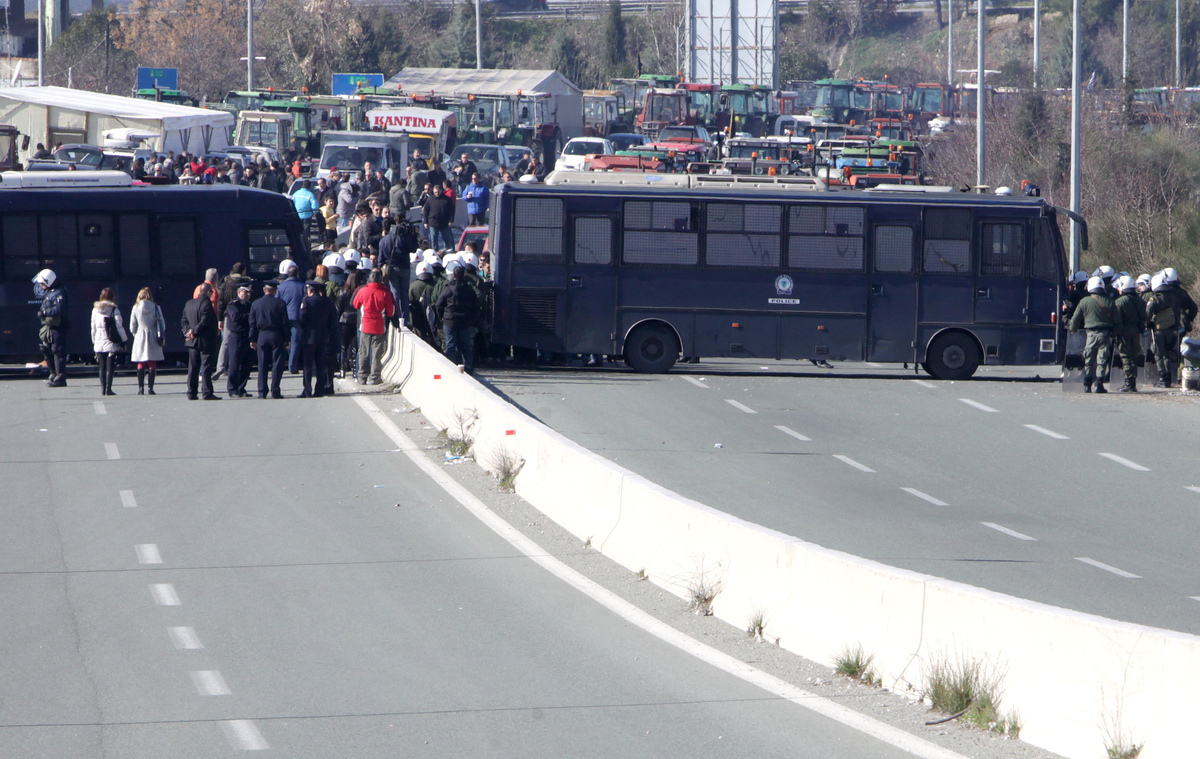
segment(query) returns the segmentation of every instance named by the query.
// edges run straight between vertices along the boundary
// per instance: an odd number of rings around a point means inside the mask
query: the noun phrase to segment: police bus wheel
[[[932,342],[927,353],[927,369],[934,378],[945,380],[961,380],[969,378],[974,374],[980,362],[977,346],[969,336],[958,332],[952,332],[941,335]]]
[[[642,373],[664,373],[670,370],[677,360],[680,350],[679,342],[672,330],[661,324],[646,324],[635,329],[626,342],[625,351],[625,359],[627,364],[636,371]]]

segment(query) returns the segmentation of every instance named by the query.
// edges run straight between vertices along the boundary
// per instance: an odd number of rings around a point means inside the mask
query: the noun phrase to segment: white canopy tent
[[[31,139],[25,159],[32,155],[38,142],[51,149],[55,142],[103,145],[103,132],[118,128],[132,128],[154,132],[160,135],[149,147],[164,153],[168,151],[202,154],[222,150],[230,144],[234,122],[233,115],[224,111],[204,109],[68,88],[45,86],[0,89],[0,123],[12,124]]]

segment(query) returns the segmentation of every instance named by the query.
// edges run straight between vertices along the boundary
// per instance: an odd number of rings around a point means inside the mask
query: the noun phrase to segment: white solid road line
[[[104,403],[101,401],[94,401],[93,404],[94,411],[96,415],[106,415],[106,409]]]
[[[775,428],[780,431],[797,439],[804,442],[811,442],[811,438],[805,436],[800,433],[793,430],[786,426],[780,425],[776,425]]]
[[[1070,439],[1069,437],[1040,426],[1031,424],[1025,424],[1024,426],[1029,429],[1055,439],[1062,440],[1066,440]]]
[[[221,722],[222,729],[233,750],[265,750],[271,748],[265,740],[255,725],[252,720],[230,720]]]
[[[1193,600],[1200,601],[1200,596],[1190,596],[1192,597],[1188,597]]]
[[[936,506],[948,506],[950,505],[936,498],[916,489],[908,487],[900,487],[901,490],[926,501]]]
[[[920,386],[931,389],[936,389],[937,385],[933,383],[924,380],[918,379],[910,380],[914,383]]]
[[[725,399],[727,403],[740,410],[746,413],[751,414],[756,414],[757,412],[745,405],[735,400],[729,399]]]
[[[137,508],[137,503],[132,490],[120,490],[119,492],[122,503],[123,506],[127,508]]]
[[[191,678],[200,695],[213,696],[233,695],[219,671],[210,670],[208,671],[190,671]]]
[[[965,398],[959,398],[960,401],[981,411],[992,413],[998,413],[1000,412],[996,409],[979,402]]]
[[[1147,472],[1151,471],[1150,469],[1113,453],[1100,452],[1098,455],[1120,464],[1136,471]]]
[[[149,584],[153,599],[157,605],[166,606],[177,606],[182,605],[173,585],[169,583]]]
[[[1030,541],[1036,541],[1036,538],[1021,533],[991,522],[982,522],[983,525],[992,529],[1021,540]]]
[[[835,702],[793,685],[708,646],[655,618],[554,558],[546,555],[543,549],[493,512],[481,501],[437,466],[367,397],[355,395],[354,400],[413,463],[482,522],[532,561],[630,623],[709,664],[777,696],[923,759],[967,759],[962,755],[941,747],[900,729],[878,721]]]
[[[861,471],[868,473],[874,473],[874,470],[844,455],[836,454],[833,457]]]
[[[156,544],[140,544],[135,546],[137,557],[140,564],[159,564],[163,563],[160,553]]]
[[[1186,489],[1193,492],[1200,493],[1200,486],[1184,486],[1185,488]]]
[[[109,442],[111,443],[105,443],[105,449],[108,460],[120,460],[120,455],[116,443]]]
[[[1075,557],[1076,560],[1095,567],[1112,573],[1127,579],[1141,579],[1141,576],[1131,573],[1125,571],[1104,563],[1085,557]]]
[[[195,631],[192,627],[170,627],[168,630],[172,642],[176,649],[192,650],[204,648]]]
[[[683,374],[683,379],[701,388],[712,389],[703,379],[704,378],[699,379],[689,376]]]

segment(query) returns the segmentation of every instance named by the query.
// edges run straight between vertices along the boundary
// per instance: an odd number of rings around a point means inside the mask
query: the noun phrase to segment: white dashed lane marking
[[[1186,489],[1193,492],[1200,493],[1200,486],[1184,486],[1185,488]]]
[[[725,399],[727,403],[740,410],[748,414],[756,414],[756,411],[741,403],[735,400],[729,399]]]
[[[152,584],[149,586],[156,605],[167,606],[177,606],[182,605],[173,584],[167,583],[161,583],[159,584]]]
[[[249,720],[231,720],[221,722],[222,729],[233,750],[267,750],[269,746],[253,722]]]
[[[936,389],[938,386],[933,383],[919,379],[915,379],[917,380],[912,380],[913,383],[926,388],[932,389]]]
[[[684,375],[683,379],[699,387],[707,389],[711,389],[711,387],[705,382],[703,378],[698,379],[693,377]]]
[[[105,449],[108,460],[120,460],[120,455],[116,443],[113,443],[105,443]]]
[[[132,490],[121,490],[119,492],[122,503],[123,506],[127,508],[137,508],[137,503]]]
[[[162,564],[163,562],[158,548],[156,544],[140,544],[135,546],[137,556],[139,564]]]
[[[203,649],[204,647],[200,641],[193,627],[171,627],[167,629],[172,642],[176,649],[190,650]]]
[[[196,671],[190,672],[191,678],[200,695],[213,696],[233,695],[219,671],[210,670],[208,671]]]
[[[960,401],[968,405],[981,411],[992,413],[999,413],[997,409],[991,407],[979,402],[970,399],[960,398]]]
[[[1029,429],[1052,438],[1060,440],[1066,440],[1070,439],[1069,437],[1040,426],[1031,424],[1025,424],[1024,426]]]
[[[908,487],[900,487],[901,490],[930,503],[936,506],[948,506],[950,505],[934,497],[916,489]]]
[[[836,454],[833,457],[861,471],[874,474],[875,470],[874,470],[844,455]]]
[[[999,532],[1021,540],[1030,541],[1036,541],[1036,538],[1021,533],[991,522],[982,522],[983,525]]]
[[[775,428],[780,431],[801,441],[806,442],[811,442],[811,438],[807,437],[796,431],[782,425],[776,425]]]
[[[94,401],[93,404],[94,411],[96,415],[106,415],[106,409],[104,403],[101,401]]]
[[[1124,578],[1131,579],[1141,579],[1141,576],[1131,573],[1087,557],[1076,557],[1076,560],[1097,568],[1110,572]]]
[[[1150,469],[1113,453],[1100,452],[1098,455],[1120,464],[1136,471],[1147,472],[1151,471]]]

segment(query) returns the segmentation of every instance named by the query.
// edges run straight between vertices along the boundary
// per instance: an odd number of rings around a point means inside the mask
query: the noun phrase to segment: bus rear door
[[[1026,243],[1025,224],[1022,219],[1001,222],[984,221],[980,226],[979,258],[975,288],[975,321],[980,324],[997,323],[1025,323],[1028,319],[1028,283],[1025,277]]]
[[[913,362],[915,358],[918,283],[914,265],[915,242],[918,236],[916,225],[894,222],[873,224],[871,231],[871,266],[867,360],[883,362]]]
[[[568,219],[569,283],[567,295],[567,326],[566,343],[571,352],[610,354],[617,353],[615,336],[617,272],[614,263],[616,221],[616,216],[591,214],[571,214]]]

